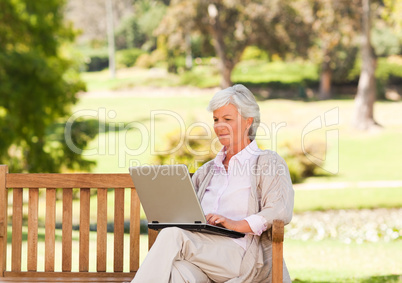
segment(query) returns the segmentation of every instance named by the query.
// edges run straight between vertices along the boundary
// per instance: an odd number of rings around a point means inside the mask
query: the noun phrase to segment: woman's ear
[[[253,122],[254,118],[253,117],[249,117],[248,119],[247,117],[247,127],[250,128]]]

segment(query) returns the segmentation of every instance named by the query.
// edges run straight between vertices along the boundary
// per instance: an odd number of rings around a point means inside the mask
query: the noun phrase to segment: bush
[[[130,49],[128,49],[120,50],[116,52],[116,57],[117,65],[120,66],[129,67],[134,66],[137,60],[140,55],[144,54],[144,51],[140,49],[134,48]]]
[[[320,142],[316,142],[315,144],[310,144],[306,147],[304,152],[299,146],[295,146],[295,144],[299,145],[301,143],[287,142],[280,148],[280,154],[284,159],[288,166],[291,178],[293,183],[300,183],[307,177],[313,176],[318,174],[317,170],[323,163],[318,164],[312,161],[306,156],[306,152],[314,156],[324,160],[325,144]]]
[[[267,52],[261,49],[256,46],[250,46],[246,47],[241,57],[241,60],[251,60],[255,59],[260,60],[268,60],[269,58]]]
[[[107,55],[94,55],[96,56],[92,56],[89,58],[89,62],[87,64],[86,63],[88,72],[91,72],[100,71],[106,68],[108,68],[109,64],[109,59]]]
[[[136,61],[135,66],[142,68],[149,68],[153,67],[153,63],[152,58],[149,53],[144,53],[138,57]]]
[[[218,151],[222,147],[216,138],[207,138],[207,132],[195,129],[189,136],[181,136],[179,131],[175,131],[167,135],[166,140],[167,146],[167,150],[174,149],[182,142],[182,146],[173,152],[169,152],[165,154],[160,154],[155,157],[155,163],[160,164],[186,164],[190,172],[194,172],[203,164],[210,160],[214,159]],[[315,175],[319,173],[317,169],[322,165],[312,162],[301,149],[295,146],[294,143],[286,142],[281,148],[280,154],[285,160],[288,166],[291,178],[293,183],[300,183],[307,177]],[[320,142],[308,145],[305,149],[308,153],[323,160],[325,149],[325,144]]]
[[[182,142],[182,146],[174,151],[164,154],[160,154],[156,156],[154,161],[158,164],[186,164],[190,172],[193,173],[202,165],[208,161],[214,158],[219,150],[220,149],[212,146],[218,143],[213,143],[213,139],[206,139],[207,133],[203,131],[195,129],[195,130],[191,132],[189,136],[180,135],[180,131],[174,131],[167,135],[166,140],[168,151],[173,150]]]

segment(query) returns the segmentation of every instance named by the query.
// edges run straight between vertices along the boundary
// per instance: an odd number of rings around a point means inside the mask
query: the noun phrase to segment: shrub
[[[89,72],[93,72],[100,71],[106,68],[108,68],[109,64],[109,59],[107,55],[94,55],[89,58],[87,65],[87,69]]]
[[[168,150],[174,150],[182,141],[182,146],[175,151],[157,155],[154,161],[158,164],[186,164],[188,167],[190,172],[195,172],[201,165],[214,158],[219,150],[219,148],[213,146],[215,145],[219,147],[211,138],[206,138],[207,132],[195,129],[189,136],[180,135],[180,131],[174,131],[167,135],[166,142]]]
[[[300,145],[300,143],[286,142],[280,149],[280,154],[284,159],[288,166],[291,178],[293,183],[299,183],[303,181],[306,177],[313,176],[319,173],[317,169],[324,163],[313,162],[306,156],[306,152],[313,156],[317,157],[321,160],[324,160],[325,144],[320,142],[315,142],[317,143],[307,145],[304,152],[300,147],[295,144]]]
[[[220,144],[216,138],[207,138],[207,132],[199,130],[194,130],[190,136],[182,136],[179,131],[174,131],[166,136],[167,150],[174,149],[182,142],[182,146],[173,152],[157,155],[154,160],[156,164],[186,164],[189,168],[189,172],[195,172],[201,165],[214,158],[222,146]],[[323,164],[318,164],[311,161],[300,148],[296,147],[294,143],[287,142],[282,146],[280,155],[284,158],[288,166],[291,178],[293,183],[300,183],[307,177],[318,174],[317,170]],[[305,151],[314,156],[324,160],[325,143],[317,142],[306,146]]]
[[[262,60],[269,60],[267,52],[261,49],[256,46],[249,46],[247,47],[246,47],[241,57],[241,60],[251,60],[255,59]]]
[[[134,48],[130,49],[128,49],[120,50],[116,52],[116,60],[118,65],[120,66],[129,67],[134,66],[137,60],[140,55],[144,54],[144,51],[140,49]]]
[[[145,53],[141,55],[137,58],[135,65],[138,67],[143,68],[149,68],[153,67],[153,62],[152,58],[149,53]]]

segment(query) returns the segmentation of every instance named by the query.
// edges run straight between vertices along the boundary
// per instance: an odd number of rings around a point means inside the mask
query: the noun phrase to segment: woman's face
[[[214,126],[214,130],[221,144],[225,146],[228,150],[233,149],[239,151],[245,147],[249,142],[248,132],[254,118],[243,118],[239,113],[236,107],[232,104],[228,104],[217,109],[213,112]]]

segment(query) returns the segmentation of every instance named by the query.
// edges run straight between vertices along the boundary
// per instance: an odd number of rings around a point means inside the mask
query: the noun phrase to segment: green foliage
[[[151,68],[159,65],[165,65],[166,58],[166,54],[161,50],[159,49],[155,49],[151,54],[147,53],[144,53],[139,56],[136,61],[136,66],[142,68]]]
[[[164,154],[158,154],[155,158],[155,162],[159,164],[174,164],[181,163],[186,164],[189,168],[190,172],[195,172],[201,165],[215,157],[221,146],[217,141],[216,138],[210,137],[204,132],[200,130],[195,130],[187,136],[181,135],[179,131],[172,131],[166,138],[166,143],[165,147],[168,152]],[[321,164],[317,164],[308,159],[303,151],[288,141],[281,149],[281,155],[285,160],[289,168],[290,175],[293,183],[299,183],[307,177],[312,176],[318,173],[318,169]],[[325,145],[318,142],[311,144],[305,150],[310,154],[316,156],[322,156],[325,150]]]
[[[241,57],[241,61],[246,60],[251,60],[255,59],[260,60],[268,60],[268,56],[267,52],[263,50],[256,46],[249,46],[245,48]]]
[[[91,72],[100,71],[104,69],[108,68],[109,64],[109,60],[108,55],[94,55],[96,56],[92,56],[88,59],[88,63],[86,65],[87,71]]]
[[[218,144],[213,143],[211,138],[206,135],[208,134],[199,130],[195,130],[188,136],[181,135],[179,131],[172,131],[166,138],[166,147],[169,151],[164,154],[159,154],[155,156],[154,161],[158,164],[184,164],[188,166],[190,173],[194,173],[201,165],[214,158],[219,150],[218,148],[212,146]]]
[[[135,66],[142,68],[146,68],[146,69],[150,68],[154,66],[154,63],[150,54],[146,53],[142,54],[137,58]]]
[[[135,1],[133,8],[134,13],[122,21],[116,32],[116,45],[118,49],[139,48],[149,51],[156,49],[156,36],[153,34],[166,12],[166,6],[163,2],[154,0],[151,1],[147,0]]]
[[[146,41],[145,34],[141,31],[139,26],[137,17],[132,16],[124,19],[121,23],[117,28],[115,34],[115,43],[117,49],[123,49],[128,48],[130,49],[136,47],[141,47]]]
[[[323,156],[325,151],[325,144],[318,142],[308,145],[303,152],[298,143],[290,142],[286,142],[280,149],[280,154],[284,159],[288,166],[291,178],[293,183],[298,183],[302,182],[305,178],[313,176],[317,174],[319,170],[318,170],[323,163],[318,164],[313,162],[307,157],[305,152],[311,155],[317,157],[322,157],[319,159],[324,160]]]
[[[398,36],[393,29],[384,25],[385,26],[375,27],[372,32],[372,44],[377,56],[385,57],[383,56],[397,55],[401,52],[401,35]]]
[[[79,91],[85,89],[85,85],[80,81],[78,75],[79,64],[62,52],[62,44],[71,40],[75,37],[72,28],[64,25],[63,14],[64,1],[54,0],[38,1],[6,0],[0,2],[0,66],[0,129],[2,136],[0,143],[0,163],[8,164],[12,172],[28,171],[33,172],[57,172],[64,166],[71,168],[75,167],[88,168],[90,163],[84,161],[80,155],[75,155],[67,159],[65,153],[69,151],[62,138],[54,132],[50,136],[48,131],[53,124],[61,118],[70,114],[70,105],[76,102],[75,94]]]
[[[385,98],[385,87],[389,84],[397,84],[402,82],[402,58],[399,56],[391,56],[387,58],[377,58],[377,66],[375,76],[377,80],[377,96],[380,100]],[[357,82],[359,78],[360,74],[361,64],[361,58],[355,62],[353,69],[349,73],[347,77],[347,82]]]
[[[144,51],[140,49],[134,48],[130,48],[132,49],[126,49],[117,51],[116,54],[116,59],[118,66],[130,67],[134,65],[135,65],[136,61],[140,55],[144,54]]]

